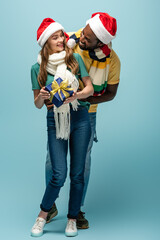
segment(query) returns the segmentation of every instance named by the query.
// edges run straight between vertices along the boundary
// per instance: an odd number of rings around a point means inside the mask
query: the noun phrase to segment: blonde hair
[[[38,77],[38,82],[41,88],[45,86],[47,79],[47,74],[46,67],[48,62],[50,49],[48,43],[46,42],[43,47],[40,53],[41,53],[41,59],[40,69]],[[65,62],[67,66],[71,71],[74,75],[75,74],[78,72],[79,66],[77,61],[73,55],[73,50],[67,46],[66,42],[66,38],[64,34],[64,49],[66,52]]]

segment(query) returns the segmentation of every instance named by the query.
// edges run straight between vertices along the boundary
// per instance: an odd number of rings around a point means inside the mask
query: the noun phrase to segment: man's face
[[[79,42],[79,47],[83,50],[92,50],[101,46],[99,45],[100,43],[96,36],[93,32],[89,25],[89,24],[82,30]]]

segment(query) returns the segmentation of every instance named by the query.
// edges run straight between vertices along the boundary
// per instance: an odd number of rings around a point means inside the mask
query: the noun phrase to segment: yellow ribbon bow
[[[61,90],[62,92],[65,97],[66,98],[70,96],[70,94],[66,91],[73,91],[73,88],[68,87],[68,80],[66,79],[64,80],[60,83],[60,85],[58,84],[56,80],[55,79],[52,83],[52,86],[51,86],[53,90],[51,91],[50,92],[51,96],[50,99],[51,102],[53,98],[56,93],[58,92],[59,95],[62,101],[63,101],[62,95],[61,94]]]

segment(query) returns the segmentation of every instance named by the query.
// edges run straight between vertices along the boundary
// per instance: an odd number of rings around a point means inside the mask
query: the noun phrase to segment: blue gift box
[[[51,83],[45,87],[45,90],[49,91],[51,96],[50,101],[51,99],[51,101],[57,108],[61,106],[65,100],[66,98],[63,92],[64,91],[65,92],[68,96],[68,97],[72,96],[74,92],[71,88],[70,86],[66,86],[68,87],[62,90],[60,90],[61,98],[58,92],[58,88],[56,93],[53,94],[53,89],[54,91],[54,92],[56,91],[56,87],[54,90],[52,87],[52,83]],[[53,81],[56,81],[58,83],[59,87],[60,85],[63,81],[60,77],[55,80]]]

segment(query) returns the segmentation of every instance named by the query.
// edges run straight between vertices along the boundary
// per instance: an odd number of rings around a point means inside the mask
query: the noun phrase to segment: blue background
[[[0,193],[0,216],[1,239],[30,239],[30,230],[39,211],[39,206],[45,187],[44,169],[46,152],[46,111],[45,107],[41,110],[36,109],[33,103],[33,94],[31,89],[30,72],[31,65],[35,63],[40,49],[36,41],[36,31],[44,17],[50,17],[61,23],[67,31],[74,31],[85,25],[85,21],[90,18],[92,12],[104,11],[115,17],[118,23],[117,37],[113,42],[113,48],[117,53],[121,61],[121,79],[116,98],[110,102],[99,105],[97,120],[97,130],[99,142],[94,145],[92,156],[92,170],[88,192],[84,209],[90,222],[90,229],[79,232],[77,239],[84,239],[132,240],[156,240],[160,239],[159,223],[160,219],[160,195],[159,191],[160,173],[160,149],[159,144],[160,140],[159,83],[160,68],[159,63],[159,39],[160,35],[159,24],[159,16],[160,4],[158,0],[147,1],[141,0],[130,1],[124,0],[78,1],[53,1],[49,0],[43,1],[32,0],[24,1],[19,0],[11,1],[0,1],[1,49],[0,53],[1,61],[1,68],[0,121],[0,144],[1,148],[0,175],[1,188]],[[46,231],[42,239],[65,239],[64,232],[66,221],[69,179],[63,188],[57,201],[59,213],[56,219],[45,227]]]

